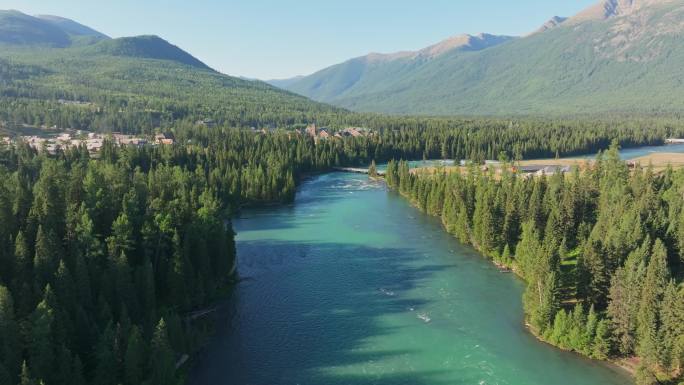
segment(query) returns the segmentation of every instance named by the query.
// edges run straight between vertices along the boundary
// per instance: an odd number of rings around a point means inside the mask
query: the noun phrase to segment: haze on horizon
[[[431,0],[423,2],[380,0],[375,1],[351,0],[334,0],[322,2],[310,0],[284,2],[275,0],[234,1],[202,0],[191,2],[177,0],[163,1],[159,0],[143,1],[124,0],[104,3],[81,0],[64,0],[57,2],[46,0],[4,0],[2,9],[15,9],[30,14],[53,14],[73,19],[113,37],[156,34],[188,51],[212,67],[226,74],[263,79],[285,78],[309,74],[333,64],[372,52],[388,52],[419,49],[454,35],[485,33],[519,36],[531,32],[553,16],[570,16],[592,4],[596,0],[548,1],[522,0],[515,2],[492,0],[477,3],[461,1]]]

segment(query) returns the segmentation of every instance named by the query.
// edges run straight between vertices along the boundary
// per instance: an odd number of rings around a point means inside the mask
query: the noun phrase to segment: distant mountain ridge
[[[541,33],[559,26],[563,23],[569,19],[566,17],[554,16],[540,27],[539,29],[534,32],[533,33],[533,34],[537,33]]]
[[[458,35],[448,38],[440,42],[417,51],[403,51],[389,54],[373,53],[369,54],[364,57],[367,61],[389,61],[408,58],[413,59],[421,58],[430,59],[434,58],[455,50],[470,51],[475,51],[480,50],[506,42],[515,38],[511,36],[500,36],[481,33],[477,35],[470,35],[466,34]]]
[[[15,10],[0,10],[0,43],[24,46],[42,46],[60,48],[65,48],[86,40],[91,42],[108,39],[109,37],[91,28],[87,27],[72,20],[56,16],[47,15],[35,16],[30,16]]]
[[[79,36],[89,36],[94,37],[100,39],[109,39],[109,36],[106,35],[89,27],[69,19],[57,16],[49,15],[36,15],[35,18],[41,19],[53,24],[67,33],[72,35]]]
[[[271,84],[299,93],[320,101],[333,101],[338,95],[363,91],[368,84],[389,84],[413,72],[418,71],[430,63],[443,57],[480,51],[512,41],[516,37],[492,35],[483,33],[476,35],[457,35],[425,48],[415,51],[404,51],[386,54],[380,53],[373,53],[352,59],[340,64],[330,67],[312,75],[298,78],[272,81]]]
[[[77,49],[82,48],[84,54],[95,55],[108,55],[113,56],[172,61],[198,68],[210,70],[209,66],[180,48],[157,36],[149,35],[145,36],[125,37],[113,39],[106,35],[89,27],[72,20],[58,16],[46,15],[30,16],[15,10],[0,11],[0,44],[18,47],[44,47],[64,49],[72,48]]]
[[[646,7],[649,7],[665,5],[669,3],[675,3],[679,0],[603,0],[598,3],[590,7],[569,19],[571,23],[577,23],[585,21],[598,21],[621,16],[625,16],[637,11],[641,10]]]
[[[420,55],[430,51],[431,47],[414,52],[360,57],[329,67],[295,81],[281,83],[284,88],[316,100],[359,111],[406,114],[459,115],[565,114],[615,112],[644,112],[649,113],[678,112],[684,109],[684,89],[681,85],[684,73],[684,0],[603,0],[570,18],[554,17],[534,32],[524,37],[508,39],[474,49],[462,49],[468,44],[437,55]]]
[[[294,76],[296,77],[281,79],[274,79],[266,80],[266,82],[276,87],[282,88],[286,88],[290,85],[295,83],[300,80],[304,78],[306,76]]]

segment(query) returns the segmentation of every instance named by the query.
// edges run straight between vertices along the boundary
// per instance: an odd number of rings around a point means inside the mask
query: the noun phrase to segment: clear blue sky
[[[570,16],[598,1],[596,0],[271,0],[1,0],[0,8],[15,9],[31,14],[51,14],[71,18],[113,37],[147,34],[156,34],[188,51],[212,67],[227,74],[265,79],[281,78],[310,73],[330,65],[371,52],[389,52],[421,48],[456,34],[485,32],[496,34],[523,35],[535,29],[554,15]]]

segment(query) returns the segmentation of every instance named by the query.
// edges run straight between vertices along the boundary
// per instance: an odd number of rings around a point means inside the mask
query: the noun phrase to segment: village
[[[121,146],[172,145],[175,141],[171,134],[158,133],[153,136],[133,135],[118,133],[99,133],[81,130],[69,129],[60,129],[56,127],[34,127],[23,124],[18,132],[0,131],[0,144],[10,145],[20,143],[25,143],[39,151],[45,150],[49,153],[53,154],[60,150],[84,145],[90,153],[96,153],[100,151],[106,140]],[[356,127],[350,127],[340,130],[335,130],[325,127],[319,128],[314,124],[310,124],[306,128],[289,131],[299,135],[311,136],[315,141],[339,138],[347,138],[364,137],[375,134],[371,129]],[[211,120],[200,120],[196,124],[208,127],[214,127],[215,123]],[[252,131],[267,134],[276,130],[274,129],[260,129],[252,128]]]
[[[40,151],[44,150],[49,153],[53,154],[60,150],[74,147],[85,146],[89,152],[96,153],[100,151],[107,139],[115,144],[123,146],[168,145],[174,144],[174,139],[167,134],[159,133],[150,138],[142,136],[129,135],[119,133],[103,134],[78,130],[67,129],[63,131],[54,133],[47,131],[45,133],[29,135],[4,136],[0,138],[1,142],[7,145],[22,143],[27,143],[30,147]]]
[[[367,128],[351,127],[333,132],[331,129],[323,127],[319,129],[314,123],[301,130],[296,130],[297,134],[307,135],[314,138],[316,141],[320,140],[324,140],[332,138],[361,137],[372,135],[373,131]]]

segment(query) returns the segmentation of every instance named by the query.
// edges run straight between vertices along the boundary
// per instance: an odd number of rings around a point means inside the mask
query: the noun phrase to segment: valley
[[[361,1],[167,4],[162,8],[146,2],[90,3],[74,0],[77,12],[32,0],[6,0],[24,10],[0,10],[0,385],[346,384],[682,385],[684,370],[684,171],[683,68],[684,1],[678,0],[611,0],[567,2],[440,2],[388,4]],[[310,63],[353,56],[377,45],[378,50],[300,77],[260,81],[281,73],[303,73]],[[548,18],[556,7],[568,15]]]

